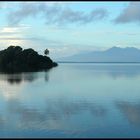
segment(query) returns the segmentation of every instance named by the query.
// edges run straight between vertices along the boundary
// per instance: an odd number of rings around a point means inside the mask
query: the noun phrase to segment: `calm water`
[[[61,64],[59,66],[47,72],[26,73],[10,75],[0,74],[0,137],[44,137],[48,138],[52,137],[57,138],[61,137],[70,138],[105,137],[140,137],[140,64],[81,64]]]

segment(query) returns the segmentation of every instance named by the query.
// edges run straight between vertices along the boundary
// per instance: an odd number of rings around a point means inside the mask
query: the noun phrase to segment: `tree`
[[[10,73],[19,72],[27,72],[32,71],[47,70],[53,67],[58,66],[53,64],[55,63],[49,58],[51,57],[40,55],[34,50],[32,48],[26,49],[23,50],[20,46],[9,46],[8,48],[0,51],[0,72],[6,72]],[[47,55],[49,54],[49,50],[47,48],[44,52],[46,56]]]
[[[45,55],[48,55],[49,54],[49,50],[47,48],[44,52]]]

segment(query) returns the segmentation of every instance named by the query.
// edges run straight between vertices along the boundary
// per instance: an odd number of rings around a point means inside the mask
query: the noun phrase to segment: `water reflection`
[[[39,76],[43,76],[45,81],[48,81],[49,79],[49,71],[45,72],[41,72],[43,73],[37,72],[24,73],[12,74],[0,74],[0,81],[6,81],[11,84],[19,84],[24,81],[25,82],[32,82],[38,79],[39,78],[41,77]]]
[[[91,63],[89,64],[66,64],[70,67],[72,67],[79,70],[85,70],[83,71],[88,70],[88,71],[90,70],[94,72],[96,72],[97,75],[104,74],[108,75],[114,78],[121,77],[121,76],[128,77],[135,77],[140,75],[140,64],[134,64],[136,63],[128,64],[126,63],[122,64],[124,63],[120,64],[122,63],[118,64],[120,63],[116,64],[115,63],[113,64],[105,64],[107,63],[103,64],[97,63],[98,64]]]
[[[73,130],[76,128],[81,129],[79,130],[85,129],[84,126],[78,126],[75,121],[73,125],[73,127],[71,127],[72,123],[71,125],[70,122],[68,120],[76,115],[82,115],[82,114],[87,112],[91,114],[93,121],[94,121],[93,117],[103,117],[106,115],[107,111],[103,106],[99,106],[96,104],[84,100],[80,101],[74,101],[65,99],[61,100],[52,100],[48,99],[47,98],[45,107],[39,109],[22,104],[19,100],[12,99],[7,102],[7,107],[8,115],[9,113],[12,118],[20,118],[18,119],[20,120],[16,119],[16,120],[13,119],[13,123],[15,120],[17,123],[18,120],[18,126],[14,126],[16,127],[20,126],[22,130],[23,129],[67,129]],[[88,124],[86,125],[90,125],[92,124]],[[88,123],[88,120],[84,120],[87,121]],[[16,124],[15,122],[13,125]],[[87,119],[89,118],[84,118]],[[8,119],[7,122],[8,124]]]
[[[127,119],[132,125],[140,127],[140,103],[132,103],[124,101],[119,101],[121,102],[117,102],[116,104],[119,109]]]
[[[1,113],[0,116],[0,129],[4,129],[6,125],[6,121],[3,115]]]
[[[83,65],[82,69],[80,63],[79,67],[76,63],[77,70],[74,65],[62,65],[48,73],[48,72],[25,73],[8,75],[2,73],[0,76],[0,132],[5,131],[5,134],[0,133],[0,136],[9,135],[10,130],[13,137],[13,131],[16,137],[18,135],[22,136],[26,130],[31,133],[23,136],[42,136],[50,137],[48,135],[49,131],[52,136],[73,137],[83,137],[87,136],[90,137],[103,136],[107,137],[136,136],[140,136],[140,103],[136,102],[140,99],[140,91],[139,84],[140,80],[139,71],[139,66],[119,66],[100,66],[89,66]],[[117,80],[112,79],[111,73],[116,73]],[[122,78],[122,72],[128,78]],[[135,73],[138,77],[134,78],[130,78],[130,76],[134,77]],[[114,104],[114,100],[121,101]],[[45,81],[49,81],[46,85]],[[134,125],[133,127],[130,123]]]
[[[101,116],[103,117],[106,113],[106,109],[104,107],[96,105],[96,104],[93,103],[95,102],[90,102],[85,100],[73,101],[66,99],[60,99],[54,102],[49,102],[51,101],[47,100],[47,106],[46,111],[50,113],[48,114],[53,114],[55,116],[71,116],[76,114],[80,114],[81,112],[88,111],[93,115],[96,116]]]

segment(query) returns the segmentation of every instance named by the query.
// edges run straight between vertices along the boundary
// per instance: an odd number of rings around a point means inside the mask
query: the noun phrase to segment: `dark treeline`
[[[58,65],[57,63],[52,61],[48,56],[39,55],[37,52],[30,48],[28,49],[24,49],[24,50],[19,46],[9,46],[8,48],[0,51],[0,71],[3,72],[13,73],[16,72],[27,72],[38,71],[47,70]],[[46,49],[44,53],[47,55],[46,51],[50,52]]]

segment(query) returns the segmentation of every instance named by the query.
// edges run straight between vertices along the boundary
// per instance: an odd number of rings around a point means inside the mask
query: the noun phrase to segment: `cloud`
[[[32,40],[36,41],[37,40],[41,40],[41,39],[33,37],[29,38],[19,37],[3,37],[1,38],[0,39],[1,40]]]
[[[48,13],[46,16],[46,22],[47,21],[46,23],[50,23],[61,24],[59,25],[63,24],[76,23],[80,23],[84,24],[92,22],[96,20],[99,20],[104,18],[107,14],[106,10],[102,9],[98,9],[94,10],[87,14],[85,12],[81,11],[75,11],[69,8],[65,9],[63,9],[63,10],[59,12],[58,16],[56,16],[52,15],[51,22],[48,20],[51,18],[47,18],[48,17]]]
[[[127,36],[125,35],[130,36],[139,36],[140,34],[139,32],[132,32],[118,31],[108,31],[106,32],[102,32],[100,33],[99,31],[99,34],[107,34],[118,35],[121,36],[119,35]]]
[[[20,3],[18,9],[13,9],[13,10],[9,12],[8,17],[7,16],[9,25],[14,25],[19,23],[23,20],[29,17],[35,18],[38,16],[40,16],[45,19],[45,23],[48,24],[56,24],[60,25],[63,24],[78,23],[82,23],[84,24],[92,22],[96,20],[100,20],[104,18],[108,15],[108,12],[104,9],[93,9],[91,12],[87,13],[83,11],[76,11],[61,3],[53,3],[41,2],[37,3],[37,2],[32,3],[22,2],[24,3]]]
[[[18,36],[21,34],[25,33],[25,31],[26,31],[30,28],[32,28],[28,25],[24,25],[20,24],[21,25],[11,27],[7,26],[2,26],[4,27],[0,28],[0,35],[5,37],[9,36],[7,37],[11,36],[9,37],[13,36],[12,37],[15,35],[19,35]]]
[[[11,27],[7,26],[4,26],[0,28],[0,39],[1,41],[4,40],[2,41],[7,40],[12,40],[10,41],[14,40],[18,40],[16,41],[21,40],[35,40],[33,41],[40,40],[44,40],[37,37],[31,37],[33,36],[28,37],[24,37],[24,33],[25,35],[27,30],[28,31],[29,28],[32,28],[28,25],[20,24],[21,25]]]
[[[136,22],[140,22],[140,2],[130,2],[130,3],[123,11],[114,21],[116,23],[123,23]]]
[[[25,18],[29,17],[27,16],[33,16],[34,18],[37,14],[38,13],[38,9],[39,5],[37,3],[37,6],[34,2],[34,4],[30,3],[21,3],[19,9],[15,11],[11,11],[8,16],[8,20],[9,24],[14,25],[18,23]]]
[[[6,2],[0,2],[0,9],[7,8],[8,7]]]

